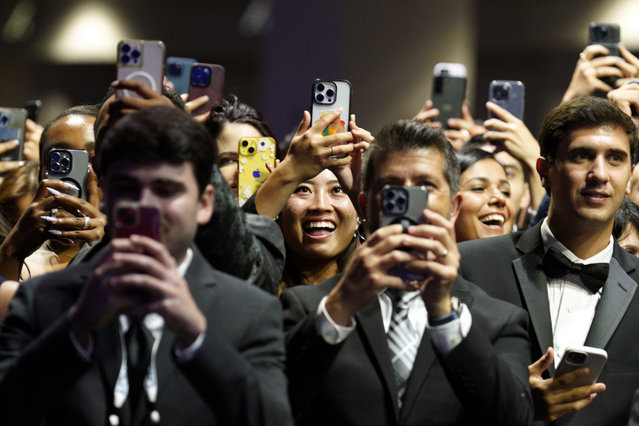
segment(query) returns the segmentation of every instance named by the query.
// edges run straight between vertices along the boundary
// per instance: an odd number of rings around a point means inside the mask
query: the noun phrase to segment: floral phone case
[[[275,165],[276,151],[276,143],[274,139],[270,137],[246,137],[240,139],[238,143],[238,198],[240,205],[244,204],[260,187],[270,174],[265,165],[268,161],[271,165]]]

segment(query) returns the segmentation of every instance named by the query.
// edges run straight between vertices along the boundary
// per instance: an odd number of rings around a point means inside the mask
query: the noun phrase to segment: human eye
[[[485,192],[486,188],[483,186],[478,185],[474,185],[469,188],[469,191],[475,193],[481,193]]]
[[[301,185],[297,187],[294,192],[296,194],[309,193],[311,192],[309,187],[306,185]]]
[[[235,164],[237,164],[237,160],[233,158],[220,158],[222,159],[218,159],[217,163],[218,167],[223,167]]]
[[[341,186],[340,185],[336,185],[331,188],[331,193],[334,194],[344,194],[345,192]]]
[[[609,156],[609,161],[614,164],[620,164],[624,162],[627,156],[623,153],[617,152],[612,152]]]

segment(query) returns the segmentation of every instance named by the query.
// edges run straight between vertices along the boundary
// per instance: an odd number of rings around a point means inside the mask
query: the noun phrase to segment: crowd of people
[[[373,136],[351,114],[347,131],[326,135],[324,130],[341,117],[339,108],[313,123],[307,110],[286,144],[280,144],[268,178],[244,204],[238,204],[239,142],[245,138],[275,136],[261,114],[231,93],[205,114],[192,114],[204,102],[182,98],[168,83],[159,94],[137,80],[116,80],[95,105],[77,105],[62,112],[43,128],[28,119],[24,134],[23,161],[0,164],[0,424],[124,425],[133,424],[317,425],[474,424],[524,425],[547,422],[581,425],[639,424],[639,293],[639,169],[634,168],[639,140],[639,60],[621,44],[616,57],[599,45],[590,45],[581,54],[562,102],[547,114],[537,139],[523,121],[492,101],[485,104],[493,117],[481,123],[473,118],[466,102],[460,117],[438,122],[439,111],[430,99],[413,118],[390,123]],[[82,150],[91,158],[82,188],[47,175],[45,162],[53,150]],[[565,355],[584,346],[605,349],[608,358],[597,379],[582,383],[591,370],[583,365],[563,374],[554,374]],[[394,202],[411,204],[410,212],[392,217]],[[121,234],[121,222],[131,219],[139,226],[132,234]],[[0,153],[16,148],[15,141],[0,142]]]

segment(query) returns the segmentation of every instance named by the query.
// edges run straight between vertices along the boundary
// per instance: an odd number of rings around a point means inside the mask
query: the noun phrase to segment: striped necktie
[[[387,292],[393,301],[394,308],[389,329],[387,335],[393,369],[398,392],[398,405],[401,406],[406,389],[406,385],[411,372],[419,344],[418,336],[411,327],[408,318],[409,307],[420,294],[418,291],[411,292],[395,291],[389,290]]]

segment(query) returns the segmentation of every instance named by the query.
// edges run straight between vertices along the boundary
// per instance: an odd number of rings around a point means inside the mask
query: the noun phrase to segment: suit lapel
[[[617,260],[613,257],[610,262],[610,270],[608,278],[604,286],[602,296],[597,305],[595,316],[584,345],[601,348],[605,347],[624,315],[633,297],[637,287],[637,283],[628,275]]]
[[[365,346],[368,346],[372,355],[372,361],[376,364],[381,376],[383,382],[393,403],[395,418],[398,418],[397,392],[392,365],[390,359],[390,353],[387,341],[387,336],[384,330],[382,318],[378,300],[376,300],[360,312],[356,314],[356,319],[362,332],[362,339]]]
[[[512,264],[522,298],[524,308],[528,311],[539,349],[543,353],[548,346],[553,346],[552,326],[547,291],[547,279],[542,267],[544,249],[539,224],[522,235],[516,246],[518,250],[523,251],[523,255],[513,260]],[[551,375],[555,367],[551,365],[550,370]]]
[[[406,392],[400,413],[400,419],[399,424],[404,424],[411,412],[430,371],[437,359],[436,354],[431,342],[429,331],[425,329],[407,385]],[[460,282],[458,281],[453,289],[452,295],[457,297],[470,308],[473,302],[473,299],[469,292],[460,288]]]
[[[106,392],[112,402],[115,385],[121,365],[122,359],[122,349],[120,337],[120,327],[119,318],[116,316],[104,327],[95,334],[95,358],[99,366],[102,378],[106,385]]]

